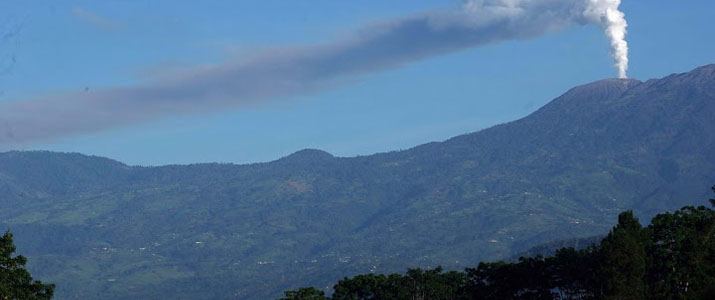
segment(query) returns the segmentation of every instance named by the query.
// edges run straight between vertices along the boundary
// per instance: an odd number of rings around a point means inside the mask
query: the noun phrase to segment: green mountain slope
[[[18,251],[30,257],[30,271],[37,277],[57,284],[57,299],[125,299],[129,298],[222,299],[267,299],[303,283],[323,287],[345,276],[370,272],[399,272],[408,267],[427,267],[439,264],[452,268],[472,266],[481,260],[504,258],[551,240],[606,234],[619,211],[632,208],[642,219],[705,199],[715,178],[715,64],[645,83],[633,80],[605,80],[574,88],[526,118],[441,142],[422,145],[409,150],[342,159],[318,150],[304,150],[273,162],[249,165],[211,164],[153,167],[134,167],[104,158],[48,152],[7,152],[0,155],[0,222],[15,233]]]

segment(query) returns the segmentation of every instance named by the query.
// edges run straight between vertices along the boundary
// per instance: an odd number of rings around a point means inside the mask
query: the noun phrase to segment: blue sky
[[[77,152],[110,157],[131,164],[151,165],[216,161],[242,163],[272,160],[304,148],[319,148],[338,156],[353,156],[408,148],[430,141],[437,141],[523,117],[575,85],[615,76],[608,40],[598,26],[574,26],[559,31],[524,40],[499,42],[423,58],[398,67],[364,74],[329,88],[278,97],[274,100],[202,112],[174,114],[100,130],[34,142],[14,148]],[[31,99],[142,84],[160,74],[197,65],[216,64],[247,54],[263,53],[275,48],[324,43],[348,35],[364,25],[427,11],[456,9],[462,2],[429,0],[409,1],[147,1],[18,1],[0,0],[0,103],[27,101]],[[625,1],[621,7],[629,21],[630,77],[643,80],[685,71],[715,61],[715,2],[707,0],[679,1]]]

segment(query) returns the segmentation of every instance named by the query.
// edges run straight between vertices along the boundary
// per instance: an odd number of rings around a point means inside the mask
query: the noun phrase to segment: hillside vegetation
[[[334,287],[330,298],[326,297],[324,292],[313,287],[284,292],[286,296],[278,300],[359,300],[420,299],[445,300],[466,299],[630,299],[713,299],[715,292],[715,211],[703,206],[697,207],[687,206],[676,212],[657,215],[648,227],[643,228],[631,211],[620,213],[617,224],[603,240],[582,250],[577,250],[571,247],[558,249],[553,256],[521,257],[517,263],[498,262],[481,263],[475,268],[468,268],[463,272],[443,272],[441,267],[431,270],[411,269],[405,274],[365,274],[340,280]]]
[[[507,258],[547,241],[605,235],[621,211],[632,210],[640,219],[693,204],[692,200],[706,198],[715,171],[715,64],[643,83],[635,80],[605,80],[574,88],[527,117],[481,131],[401,151],[342,159],[318,150],[304,150],[272,162],[248,165],[206,164],[147,167],[129,166],[109,159],[82,155],[45,152],[0,152],[0,225],[15,232],[18,249],[30,258],[29,269],[37,276],[57,284],[56,299],[100,299],[162,298],[169,294],[175,299],[270,299],[299,284],[329,287],[341,277],[372,272],[395,273],[409,267],[459,269],[482,262]]]

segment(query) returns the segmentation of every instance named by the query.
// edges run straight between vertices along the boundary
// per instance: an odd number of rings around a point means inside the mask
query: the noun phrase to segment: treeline
[[[463,272],[451,271],[446,273],[440,268],[429,270],[409,269],[406,274],[366,274],[340,280],[334,287],[332,297],[327,297],[324,292],[312,287],[285,292],[285,296],[279,300],[309,299],[313,300],[404,299],[641,299],[715,299],[715,213],[711,208],[687,206],[673,213],[658,214],[647,227],[643,227],[630,210],[619,214],[618,223],[601,242],[580,250],[572,248],[560,248],[553,256],[522,257],[515,263],[503,262],[480,263],[476,268],[468,268]],[[715,206],[715,199],[710,199],[711,203]]]

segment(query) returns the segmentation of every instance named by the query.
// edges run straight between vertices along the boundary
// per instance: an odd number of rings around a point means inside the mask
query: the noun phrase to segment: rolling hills
[[[408,150],[348,158],[335,157],[325,151],[306,149],[272,162],[246,165],[220,164],[175,165],[156,167],[129,166],[107,158],[52,152],[8,152],[0,154],[0,223],[14,232],[19,252],[29,257],[34,277],[57,284],[57,299],[155,299],[266,299],[303,284],[323,287],[345,276],[370,272],[397,272],[409,267],[445,266],[452,269],[475,265],[480,260],[504,259],[538,244],[554,240],[602,235],[611,227],[620,211],[631,208],[644,220],[659,212],[705,201],[715,177],[715,65],[708,65],[689,72],[647,81],[608,79],[576,87],[523,119],[443,141],[425,144]]]

